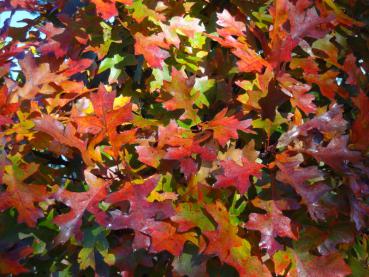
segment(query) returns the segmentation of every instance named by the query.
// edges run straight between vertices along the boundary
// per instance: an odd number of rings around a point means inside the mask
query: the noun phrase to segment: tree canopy
[[[369,3],[364,0],[215,0],[5,0],[0,4],[0,275],[41,276],[226,276],[259,277],[276,276],[299,277],[320,277],[369,276],[369,159],[369,98],[368,94],[369,46]]]

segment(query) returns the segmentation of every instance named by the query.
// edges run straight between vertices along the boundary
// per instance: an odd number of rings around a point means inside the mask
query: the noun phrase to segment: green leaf
[[[198,204],[190,203],[184,203],[180,205],[179,204],[176,217],[179,221],[184,220],[191,222],[197,226],[202,230],[200,231],[214,231],[215,227],[211,220],[205,215],[202,209]]]
[[[78,255],[78,263],[80,264],[80,268],[83,270],[88,268],[89,267],[95,269],[95,261],[94,248],[82,248]]]
[[[213,88],[214,88],[215,84],[215,80],[213,79],[208,80],[208,76],[205,76],[200,78],[196,78],[194,86],[191,91],[191,94],[194,95],[197,91],[201,93],[200,94],[196,100],[195,103],[200,109],[204,105],[208,108],[210,104],[205,94],[208,91]]]
[[[134,65],[135,63],[135,59],[134,55],[130,54],[124,55],[126,56],[121,56],[120,54],[116,54],[112,57],[108,57],[103,60],[100,64],[98,72],[99,73],[103,72],[108,69],[115,69],[115,71],[119,71],[116,66],[119,64],[122,66],[129,65]],[[117,73],[112,74],[115,75],[117,75]]]

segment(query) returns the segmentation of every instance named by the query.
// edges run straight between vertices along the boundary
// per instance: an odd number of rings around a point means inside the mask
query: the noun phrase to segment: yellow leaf
[[[120,108],[123,107],[130,102],[131,98],[131,97],[120,95],[120,96],[115,98],[114,100],[113,109],[115,110]]]

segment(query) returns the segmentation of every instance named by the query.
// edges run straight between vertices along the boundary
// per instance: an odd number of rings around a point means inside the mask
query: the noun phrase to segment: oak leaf
[[[135,139],[136,129],[127,130],[120,133],[117,130],[118,126],[129,121],[133,118],[132,111],[132,104],[128,103],[122,107],[114,109],[114,100],[116,95],[115,92],[107,92],[104,85],[100,84],[97,93],[91,94],[91,100],[94,110],[95,115],[79,116],[72,116],[73,121],[77,123],[78,130],[84,132],[90,132],[96,135],[89,143],[89,147],[90,151],[107,136],[112,146],[114,158],[118,158],[118,152],[121,146],[127,143],[132,143]]]
[[[221,146],[225,146],[228,141],[232,138],[234,139],[238,139],[238,135],[237,131],[240,130],[247,133],[254,133],[249,128],[251,125],[251,119],[239,121],[234,115],[229,117],[225,116],[228,110],[229,109],[225,108],[217,114],[213,119],[204,125],[208,129],[213,130],[213,137],[218,141]]]
[[[315,166],[301,167],[300,165],[304,160],[302,154],[298,154],[294,156],[291,156],[287,153],[284,153],[276,155],[276,165],[279,167],[280,171],[278,171],[276,176],[277,180],[290,184],[302,198],[303,203],[307,206],[309,213],[313,220],[317,221],[320,220],[325,220],[329,213],[329,209],[322,201],[324,194],[330,191],[330,187],[321,181],[324,177],[324,173]],[[313,180],[318,181],[314,184],[309,184],[309,180]]]
[[[46,200],[50,194],[47,189],[47,187],[43,185],[29,184],[25,183],[25,180],[30,177],[38,171],[39,165],[35,163],[29,163],[29,164],[9,166],[5,166],[5,174],[3,177],[3,181],[7,187],[5,192],[0,193],[0,210],[3,211],[14,206],[18,212],[18,223],[25,223],[31,227],[35,227],[38,219],[43,217],[44,215],[43,211],[38,207],[34,205]]]
[[[4,253],[0,253],[0,274],[7,275],[16,275],[29,272],[30,270],[20,263],[20,260],[25,258],[31,254],[33,253],[33,248],[29,246],[25,246],[27,247],[18,247],[8,252]]]
[[[266,214],[252,213],[249,216],[249,220],[243,225],[248,229],[253,230],[257,230],[261,232],[261,240],[259,244],[260,248],[266,249],[268,254],[271,256],[278,250],[283,249],[282,245],[277,241],[276,242],[275,237],[287,237],[293,239],[298,239],[292,228],[292,223],[291,219],[283,215],[282,210],[288,208],[283,201],[264,201],[259,198],[252,201],[253,205],[266,211]]]
[[[130,5],[134,2],[131,0],[91,0],[96,6],[96,10],[98,14],[99,15],[105,20],[118,15],[118,11],[115,5],[117,3],[122,3],[126,5]]]
[[[137,33],[134,35],[135,39],[135,47],[134,45],[136,55],[143,55],[147,63],[150,67],[157,68],[162,68],[164,64],[164,60],[170,56],[169,52],[167,50],[169,47],[167,43],[164,40],[165,37],[163,33],[160,33],[156,35],[146,36],[141,33]]]
[[[242,158],[242,166],[231,160],[226,160],[219,162],[224,172],[223,174],[217,176],[217,181],[213,187],[219,188],[233,186],[242,194],[246,193],[250,185],[250,177],[253,176],[260,178],[261,176],[261,170],[264,166],[261,164],[255,162],[251,162],[246,158]]]
[[[335,253],[324,256],[314,256],[307,252],[299,252],[289,249],[286,251],[277,252],[273,258],[275,264],[276,272],[281,275],[287,274],[286,276],[290,277],[305,276],[312,276],[323,277],[328,275],[335,277],[343,277],[347,276],[351,274],[351,270],[349,266],[345,263],[342,257],[339,253]]]
[[[151,237],[150,251],[155,252],[160,252],[165,250],[176,256],[178,256],[182,253],[184,245],[187,241],[191,241],[195,244],[197,244],[197,239],[195,233],[191,232],[182,233],[178,233],[175,226],[174,226],[169,223],[161,221],[149,221],[141,231]]]
[[[103,224],[114,230],[123,229],[132,229],[140,232],[146,225],[148,223],[155,218],[159,218],[163,219],[168,218],[174,214],[174,210],[169,199],[161,202],[149,202],[146,197],[152,192],[157,184],[158,179],[155,175],[141,184],[124,183],[122,188],[119,190],[110,194],[104,201],[118,208],[110,211],[109,216],[105,219]],[[127,212],[127,201],[129,205]]]
[[[189,118],[195,122],[198,121],[197,110],[193,108],[194,103],[199,96],[200,96],[199,92],[192,93],[192,88],[194,85],[194,80],[192,77],[191,79],[187,77],[185,72],[177,70],[173,66],[170,81],[164,81],[163,90],[168,93],[172,97],[168,100],[163,101],[163,107],[169,111],[173,111],[178,109],[182,109],[185,111],[180,118],[185,119]]]
[[[31,99],[35,97],[39,92],[42,86],[46,85],[51,82],[57,82],[66,78],[62,76],[51,72],[49,63],[44,63],[38,64],[34,59],[31,54],[27,54],[24,59],[20,60],[19,63],[22,68],[22,72],[24,73],[26,80],[25,84],[17,89],[17,94],[21,97],[27,99]]]
[[[80,227],[82,223],[82,218],[85,213],[88,212],[96,216],[100,214],[99,202],[105,199],[107,195],[107,188],[110,184],[109,182],[97,177],[87,170],[85,170],[84,173],[85,179],[88,186],[88,191],[84,192],[73,192],[62,188],[56,192],[55,197],[56,200],[62,202],[70,208],[69,212],[55,216],[53,222],[60,226],[60,232],[56,239],[56,244],[63,244],[68,241],[71,236],[74,235],[80,239],[81,237]]]

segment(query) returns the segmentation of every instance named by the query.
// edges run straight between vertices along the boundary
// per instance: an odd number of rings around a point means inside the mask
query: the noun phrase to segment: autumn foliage
[[[0,275],[45,276],[214,276],[369,277],[369,98],[368,94],[369,46],[369,3],[364,0],[274,0],[267,1],[211,0],[67,0],[6,0],[0,2],[1,29],[0,34]]]

